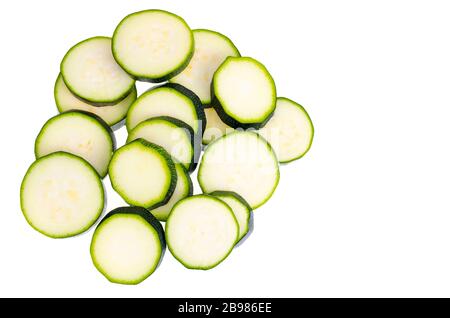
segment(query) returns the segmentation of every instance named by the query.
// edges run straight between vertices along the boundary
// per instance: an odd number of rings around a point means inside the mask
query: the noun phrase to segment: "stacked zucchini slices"
[[[112,37],[92,37],[73,46],[63,58],[54,89],[55,100],[59,114],[46,121],[36,139],[35,147],[36,160],[27,171],[21,186],[21,208],[28,223],[44,235],[55,238],[71,237],[86,231],[97,222],[105,208],[105,191],[102,179],[108,176],[113,188],[129,206],[116,208],[104,216],[93,233],[90,250],[94,266],[111,282],[126,284],[138,284],[153,273],[162,260],[166,244],[174,257],[188,269],[211,269],[223,261],[237,245],[242,244],[253,230],[253,210],[263,205],[274,193],[280,179],[279,164],[301,158],[311,147],[314,131],[310,117],[302,106],[286,98],[278,97],[273,78],[265,66],[253,58],[243,57],[230,39],[221,33],[204,29],[192,30],[180,16],[161,10],[147,10],[128,15],[118,25]],[[113,131],[120,128],[124,123],[128,134],[126,144],[117,149]],[[203,194],[193,195],[193,184],[190,176],[199,162],[198,182]],[[138,96],[135,84],[136,80],[162,84],[156,85]],[[202,144],[205,151],[200,160]],[[165,232],[160,222],[165,222]]]

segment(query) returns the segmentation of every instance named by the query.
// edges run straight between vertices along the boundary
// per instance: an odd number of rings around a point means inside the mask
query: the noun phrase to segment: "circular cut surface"
[[[94,167],[102,178],[107,174],[108,165],[114,150],[114,142],[108,127],[106,127],[99,121],[95,118],[85,113],[74,111],[70,111],[56,116],[47,121],[44,125],[36,139],[35,148],[35,156],[39,158],[53,152],[62,151],[71,153],[81,157],[87,161]]]
[[[39,159],[32,164],[23,180],[21,188],[21,206],[25,217],[30,225],[38,231],[50,237],[66,237],[75,235],[85,231],[95,222],[102,212],[104,205],[104,191],[103,186],[95,170],[83,159],[67,153],[57,152]]]
[[[279,177],[278,161],[270,145],[264,139],[254,132],[244,131],[236,131],[226,135],[212,143],[207,147],[201,161],[198,176],[198,180],[201,188],[204,193],[210,193],[214,191],[232,191],[237,193],[243,197],[253,209],[257,208],[267,201],[274,191],[278,183]]]
[[[192,32],[184,20],[176,15],[165,11],[157,10],[148,10],[131,14],[123,19],[115,30],[113,38],[113,49],[114,55],[119,64],[128,72],[135,76],[145,78],[160,78],[166,76],[184,66],[191,57],[194,45]]]
[[[131,205],[141,206],[147,208],[161,203],[166,200],[168,192],[170,191],[172,184],[172,171],[168,164],[169,158],[165,158],[160,151],[142,144],[140,139],[123,146],[116,151],[111,161],[109,168],[110,178],[112,186],[122,197],[125,201]]]
[[[314,130],[311,120],[305,109],[300,105],[286,98],[278,98],[276,109],[273,116],[262,129],[258,131],[272,146],[280,162],[289,162],[302,157],[309,149],[312,143]]]
[[[91,245],[91,254],[95,265],[110,281],[119,283],[134,284],[141,282],[155,270],[159,262],[162,253],[158,235],[155,229],[140,216],[131,214],[117,214],[110,217],[101,223],[95,231]]]
[[[214,75],[214,92],[226,114],[241,123],[251,123],[264,121],[273,111],[275,107],[276,92],[274,82],[271,76],[267,70],[262,64],[251,58],[243,57],[228,57]]]
[[[125,72],[116,62],[113,57],[111,50],[111,39],[106,37],[94,37],[81,42],[77,44],[68,51],[61,64],[61,73],[66,84],[72,92],[81,97],[92,102],[106,103],[118,101],[128,95],[134,84],[134,79]]]
[[[237,222],[230,208],[223,202],[211,196],[203,195],[198,195],[184,199],[175,205],[166,223],[166,238],[168,246],[173,255],[186,267],[194,269],[209,269],[217,265],[228,256],[234,246],[238,237],[238,227]]]

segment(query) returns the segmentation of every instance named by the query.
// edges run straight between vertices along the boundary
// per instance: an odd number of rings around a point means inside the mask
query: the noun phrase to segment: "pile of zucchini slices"
[[[98,221],[106,207],[105,191],[102,180],[108,175],[113,189],[122,197],[127,206],[116,208],[102,217],[93,233],[90,249],[93,264],[111,283],[138,284],[153,273],[162,260],[166,246],[177,260],[187,268],[207,270],[217,266],[251,233],[253,225],[253,211],[263,205],[274,193],[280,178],[279,165],[301,158],[310,148],[314,132],[311,120],[304,108],[290,99],[278,97],[274,81],[267,68],[257,60],[242,56],[231,40],[221,33],[204,29],[192,30],[180,16],[162,10],[147,10],[128,15],[117,26],[112,37],[96,36],[80,42],[72,47],[63,58],[54,88],[54,96],[59,113],[44,124],[35,141],[35,161],[27,171],[20,188],[21,208],[26,220],[34,229],[49,237],[58,238],[71,237],[86,231]],[[126,144],[117,148],[113,131],[124,123],[129,135]],[[138,96],[134,81],[160,83]],[[203,193],[193,196],[193,184],[190,175],[198,166],[198,183]]]

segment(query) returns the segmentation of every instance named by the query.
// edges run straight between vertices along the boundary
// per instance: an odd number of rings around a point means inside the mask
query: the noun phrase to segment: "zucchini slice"
[[[202,134],[206,126],[205,114],[200,100],[195,94],[186,88],[178,84],[170,83],[150,89],[139,97],[131,106],[127,114],[126,125],[128,132],[135,127],[141,122],[150,118],[162,116],[169,116],[180,120],[191,126],[195,134]]]
[[[171,156],[174,161],[182,163],[184,167],[191,172],[194,171],[198,161],[201,149],[200,145],[195,143],[194,133],[191,127],[185,123],[175,118],[164,116],[151,118],[140,123],[128,134],[127,143],[139,138],[141,138],[158,145],[164,148]]]
[[[103,219],[97,227],[93,235],[90,248],[90,252],[92,260],[96,268],[110,281],[114,283],[125,284],[137,284],[143,281],[154,272],[162,260],[166,246],[163,228],[156,218],[144,208],[140,207],[120,207],[108,213]]]
[[[113,133],[109,126],[99,117],[89,113],[76,110],[78,111],[68,111],[53,117],[46,122],[37,136],[35,143],[35,157],[39,158],[53,152],[62,151],[71,153],[81,157],[91,164],[102,178],[106,176],[109,162],[115,149],[115,138]]]
[[[175,258],[186,267],[190,269],[201,269],[205,270],[210,269],[216,266],[226,258],[232,250],[239,236],[239,226],[231,208],[224,202],[210,195],[195,195],[178,202],[173,208],[166,223],[166,238],[169,249]]]
[[[275,109],[276,99],[276,91],[275,84],[272,77],[263,64],[254,59],[247,57],[228,57],[215,72],[211,86],[212,90],[212,101],[211,103],[224,123],[234,128],[253,128],[258,129],[262,127],[270,118]]]
[[[148,208],[153,208],[167,204],[174,190],[177,182],[177,176],[175,166],[168,153],[161,147],[141,139],[137,139],[121,147],[114,153],[109,166],[109,176],[113,188],[128,204]]]
[[[158,220],[162,221],[166,221],[174,205],[179,201],[187,197],[192,196],[193,192],[193,184],[188,172],[181,164],[175,163],[176,170],[177,176],[177,181],[175,189],[169,201],[164,205],[157,208],[151,210],[151,212]]]
[[[131,104],[136,100],[137,92],[135,86],[126,98],[116,104],[109,106],[98,107],[81,100],[70,91],[65,84],[61,74],[60,73],[55,83],[54,92],[55,102],[60,113],[71,110],[80,110],[92,113],[103,119],[109,126],[113,126],[119,123],[124,119]]]
[[[29,168],[22,182],[20,194],[21,209],[27,221],[34,229],[47,236],[54,238],[63,238],[72,236],[82,233],[92,226],[102,213],[105,202],[103,185],[97,173],[88,162],[81,158],[65,152],[56,152],[36,160]]]
[[[128,15],[120,22],[114,32],[112,44],[112,48],[113,54],[117,62],[130,74],[140,80],[151,82],[161,82],[166,81],[180,72],[187,66],[193,54],[194,48],[194,41],[192,31],[184,20],[180,17],[170,12],[159,10],[145,10]]]
[[[179,74],[171,79],[170,82],[177,83],[182,85],[188,88],[198,95],[203,104],[208,107],[211,102],[211,95],[210,90],[212,78],[214,73],[224,60],[229,56],[240,57],[239,51],[230,39],[221,33],[205,29],[198,29],[193,31],[195,46],[194,54],[188,66]]]
[[[232,132],[234,129],[226,124],[218,117],[217,113],[214,108],[206,108],[204,109],[206,120],[206,127],[202,139],[202,144],[207,145],[214,140],[219,138],[225,134]]]
[[[308,151],[312,144],[314,133],[314,128],[311,119],[306,111],[302,106],[287,98],[279,97],[277,101],[276,109],[273,116],[262,129],[257,132],[266,139],[270,143],[278,157],[279,163],[287,163],[303,157]]]
[[[238,194],[234,192],[228,191],[215,191],[209,194],[214,196],[225,202],[232,210],[235,216],[239,226],[239,234],[238,241],[242,240],[244,236],[246,236],[249,231],[251,225],[252,215],[252,210],[248,203]]]
[[[271,196],[277,187],[279,179],[279,168],[276,156],[269,143],[255,132],[247,131],[235,131],[216,140],[207,147],[201,160],[198,175],[198,180],[203,193],[210,193],[214,191],[232,191],[237,193],[243,197],[253,210],[265,203]]]
[[[91,103],[97,103],[99,106],[116,104],[129,95],[134,86],[135,80],[122,69],[115,61],[112,55],[111,48],[111,38],[98,36],[82,41],[71,48],[64,57],[61,63],[61,73],[65,83],[71,92],[80,98]]]

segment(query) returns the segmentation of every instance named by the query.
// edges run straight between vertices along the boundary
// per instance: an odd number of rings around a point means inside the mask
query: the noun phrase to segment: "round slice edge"
[[[100,106],[115,104],[127,97],[134,86],[135,80],[120,67],[116,62],[113,57],[111,49],[111,38],[101,36],[97,36],[82,41],[73,46],[65,55],[61,63],[60,70],[64,81],[70,91],[80,98],[92,103],[96,103]]]
[[[44,124],[37,137],[35,143],[35,155],[37,159],[51,153],[61,151],[67,152],[81,157],[91,164],[102,178],[106,176],[109,162],[115,149],[116,141],[113,133],[111,129],[102,119],[95,115],[87,112],[77,110],[75,111],[68,111],[55,116],[50,119]]]
[[[110,281],[114,283],[135,285],[141,283],[154,272],[160,263],[163,257],[166,244],[165,243],[164,232],[161,225],[152,214],[142,207],[121,207],[109,212],[96,228],[92,238],[90,250],[91,257],[95,267],[102,274]]]
[[[26,220],[34,229],[47,236],[54,238],[63,238],[77,235],[89,229],[101,215],[105,204],[104,187],[97,173],[91,165],[80,157],[64,152],[56,152],[38,159],[30,166],[21,184],[20,196],[21,208]]]
[[[166,223],[166,239],[168,247],[172,254],[181,264],[190,269],[200,269],[205,270],[213,268],[222,262],[231,252],[239,236],[239,227],[236,219],[230,207],[222,201],[212,196],[203,194],[189,197],[178,202],[173,208]]]

